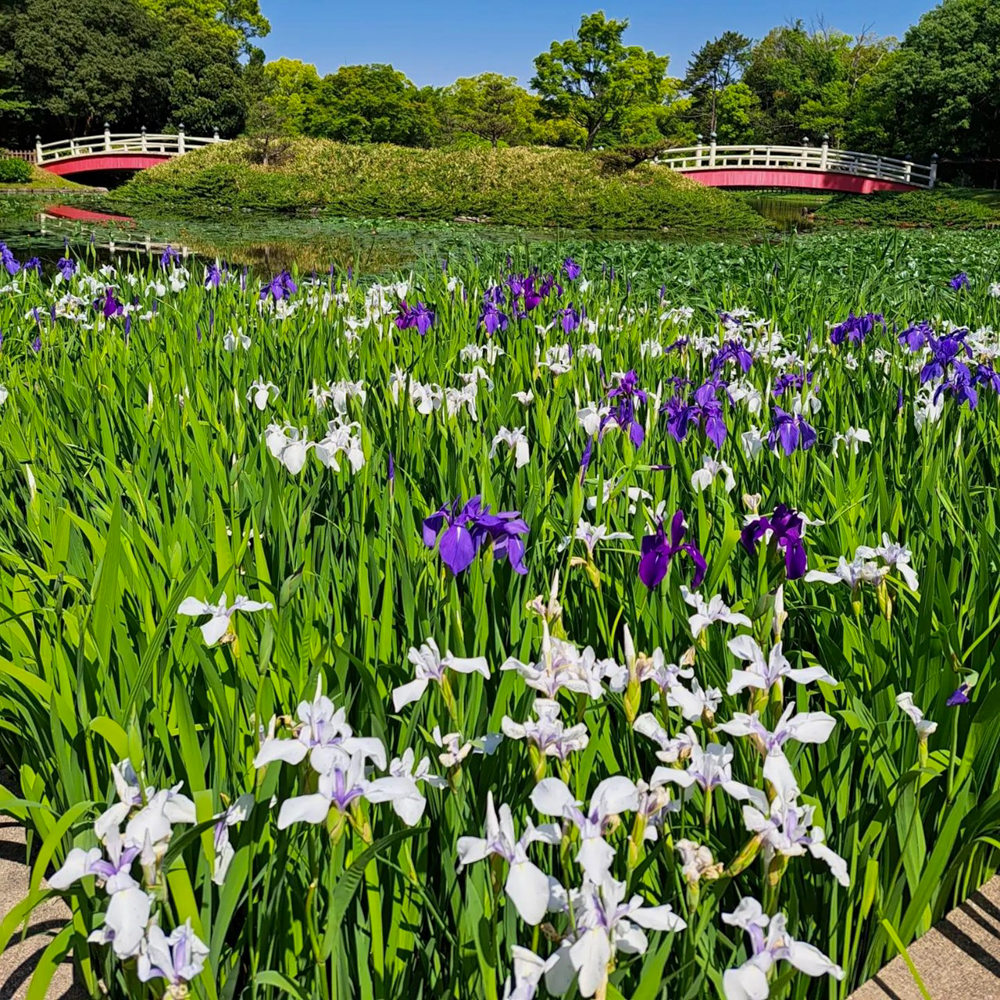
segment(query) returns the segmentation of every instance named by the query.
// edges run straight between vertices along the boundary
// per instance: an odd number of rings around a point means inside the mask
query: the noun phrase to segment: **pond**
[[[533,231],[510,227],[493,227],[470,223],[423,223],[400,220],[348,220],[315,214],[298,217],[247,214],[242,217],[213,220],[129,216],[103,211],[101,200],[75,199],[70,205],[25,198],[0,201],[0,236],[21,259],[37,256],[45,263],[54,263],[70,246],[75,254],[89,253],[102,262],[113,256],[161,254],[168,245],[183,257],[204,260],[220,259],[270,274],[296,265],[300,272],[339,270],[372,275],[407,268],[419,269],[451,257],[475,257],[478,253],[520,248],[538,243],[589,247],[613,242],[653,245],[707,242],[688,238],[653,237],[646,233],[591,233],[549,229]],[[781,199],[768,199],[761,214],[778,219]],[[779,229],[786,231],[802,227],[787,225],[791,210],[779,219]]]

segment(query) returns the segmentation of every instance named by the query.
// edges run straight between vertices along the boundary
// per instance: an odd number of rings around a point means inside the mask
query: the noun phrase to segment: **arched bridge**
[[[217,132],[211,138],[186,135],[182,125],[176,134],[149,134],[144,129],[138,133],[112,133],[106,125],[105,131],[99,135],[68,139],[44,144],[37,140],[34,159],[37,165],[51,173],[63,176],[104,171],[132,171],[143,170],[206,145],[222,142]]]
[[[885,191],[903,191],[934,188],[937,172],[937,156],[933,157],[930,165],[832,148],[825,142],[820,146],[778,146],[756,145],[723,146],[713,143],[669,150],[659,156],[655,162],[683,174],[704,185],[725,188],[783,188],[864,194]]]

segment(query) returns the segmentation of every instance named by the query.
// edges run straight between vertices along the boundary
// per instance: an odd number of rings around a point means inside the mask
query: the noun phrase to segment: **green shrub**
[[[979,227],[1000,222],[1000,213],[976,197],[975,193],[934,190],[864,195],[841,195],[833,198],[816,212],[816,220],[826,223],[848,223],[890,226],[940,226]]]
[[[722,191],[705,188],[665,168],[645,162],[609,175],[596,156],[573,151],[522,147],[421,150],[382,145],[352,146],[321,140],[298,140],[285,164],[270,170],[248,163],[243,141],[206,148],[137,175],[115,195],[119,204],[200,213],[221,209],[287,211],[318,208],[347,217],[398,217],[423,220],[473,219],[499,225],[515,225],[533,228],[564,227],[574,229],[668,231],[672,233],[747,232],[761,229],[765,223],[741,201]]]
[[[0,158],[0,184],[22,184],[30,182],[33,174],[32,165],[27,161],[11,157]]]

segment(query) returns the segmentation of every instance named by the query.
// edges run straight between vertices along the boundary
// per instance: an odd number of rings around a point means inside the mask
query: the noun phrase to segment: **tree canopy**
[[[0,145],[30,145],[36,132],[46,139],[97,132],[107,120],[117,130],[173,130],[182,123],[192,132],[233,136],[242,132],[323,137],[348,142],[432,146],[536,144],[582,148],[688,145],[715,132],[719,144],[762,143],[797,145],[804,139],[881,154],[928,158],[934,151],[971,165],[1000,161],[1000,5],[994,0],[943,0],[907,31],[902,41],[797,21],[777,26],[755,41],[735,30],[724,30],[691,55],[683,80],[668,76],[668,57],[626,42],[629,20],[606,17],[602,11],[582,15],[575,35],[538,54],[527,90],[513,77],[487,71],[441,87],[419,87],[396,67],[383,63],[346,65],[324,75],[312,64],[286,57],[267,62],[255,42],[270,30],[255,0],[0,0]]]
[[[562,42],[554,41],[548,51],[537,56],[531,86],[540,94],[544,110],[554,117],[566,117],[586,131],[585,148],[591,149],[602,130],[614,133],[628,113],[642,107],[651,108],[662,104],[667,92],[666,73],[669,59],[637,46],[626,46],[621,39],[630,21],[609,19],[600,11],[582,17],[576,37]]]

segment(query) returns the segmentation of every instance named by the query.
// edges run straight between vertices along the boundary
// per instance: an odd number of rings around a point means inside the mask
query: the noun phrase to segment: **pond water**
[[[541,241],[548,244],[597,245],[613,240],[646,243],[678,242],[678,238],[665,238],[644,233],[585,233],[553,230],[529,231],[511,227],[491,227],[466,223],[423,224],[399,220],[353,221],[314,215],[299,217],[251,215],[215,220],[130,217],[103,211],[101,201],[78,199],[68,206],[34,199],[0,201],[0,236],[21,259],[36,256],[52,264],[70,247],[75,255],[90,254],[102,261],[121,254],[160,255],[168,244],[183,256],[203,260],[221,259],[269,274],[296,264],[301,272],[351,269],[357,274],[377,274],[409,267],[420,268],[455,255],[473,257],[485,247],[517,249]],[[784,231],[805,229],[802,202],[784,203],[780,197],[763,197],[754,207]]]

